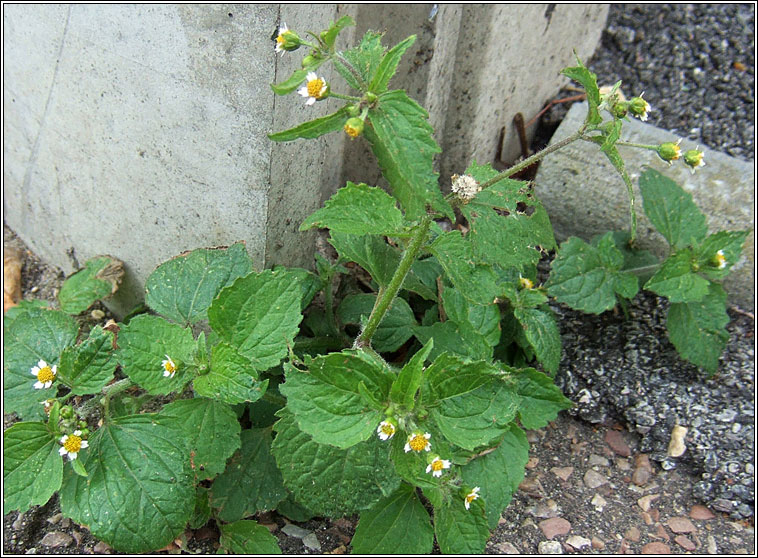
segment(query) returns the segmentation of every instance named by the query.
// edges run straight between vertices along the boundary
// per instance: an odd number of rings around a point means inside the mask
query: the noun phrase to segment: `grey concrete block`
[[[710,231],[750,229],[742,257],[724,283],[731,302],[747,310],[752,310],[755,300],[754,196],[755,174],[754,165],[703,147],[705,165],[693,173],[679,160],[670,166],[652,151],[620,146],[619,150],[626,163],[626,168],[635,186],[636,207],[639,218],[638,233],[640,247],[650,250],[659,257],[665,257],[669,248],[664,238],[654,229],[642,210],[642,200],[637,183],[639,175],[647,167],[656,169],[679,184],[688,192],[707,217]],[[570,235],[588,240],[593,236],[609,230],[629,230],[629,205],[625,184],[595,144],[576,142],[542,160],[536,179],[536,193],[547,209],[558,240],[562,241]],[[623,125],[622,139],[636,143],[657,144],[680,139],[674,134],[634,119]],[[556,142],[576,131],[584,120],[586,113],[586,103],[577,103],[570,110],[551,140]],[[689,141],[682,141],[683,151],[698,146]]]

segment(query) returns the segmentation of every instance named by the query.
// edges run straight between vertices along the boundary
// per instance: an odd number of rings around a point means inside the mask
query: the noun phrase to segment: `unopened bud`
[[[652,110],[648,102],[642,98],[643,93],[639,97],[635,97],[630,100],[628,108],[630,113],[635,116],[639,117],[641,121],[646,121],[648,117],[648,113]]]
[[[696,169],[705,165],[704,160],[703,162],[704,153],[698,149],[692,149],[694,150],[689,150],[684,153],[683,158],[685,164],[690,167],[691,172],[694,173]]]
[[[660,158],[670,164],[675,160],[677,160],[680,158],[681,150],[678,144],[683,140],[679,139],[676,143],[671,142],[667,142],[663,143],[658,147],[657,152]]]
[[[344,130],[347,134],[353,138],[358,137],[362,132],[364,128],[364,124],[363,120],[357,117],[352,117],[347,120],[344,126]]]
[[[276,52],[289,51],[287,52],[296,50],[301,46],[302,42],[298,34],[288,29],[285,23],[279,30],[278,34],[275,38],[276,45],[275,50]]]

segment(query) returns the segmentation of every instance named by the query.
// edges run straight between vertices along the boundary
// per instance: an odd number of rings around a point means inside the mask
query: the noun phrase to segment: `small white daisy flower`
[[[282,27],[280,27],[277,37],[275,38],[276,44],[275,48],[275,52],[279,53],[279,52],[283,53],[286,52],[284,48],[285,40],[285,34],[288,30],[286,23],[283,23]]]
[[[639,117],[640,120],[644,122],[648,119],[648,113],[653,109],[648,102],[642,98],[645,92],[642,92],[639,97],[635,97],[630,101],[629,106],[629,111],[635,116]]]
[[[727,266],[727,261],[725,256],[723,250],[718,250],[716,254],[713,259],[714,263],[717,265],[718,269],[723,269]]]
[[[474,487],[471,492],[470,492],[465,496],[464,501],[465,508],[469,511],[471,502],[478,499],[480,487]]]
[[[50,388],[57,374],[57,366],[55,365],[50,366],[43,360],[39,360],[36,366],[31,368],[30,373],[38,379],[34,384],[34,389],[45,389]]]
[[[426,469],[426,473],[430,473],[435,477],[441,477],[443,470],[451,468],[451,462],[448,460],[442,460],[439,456],[435,456],[431,462]]]
[[[408,440],[404,447],[406,453],[412,450],[416,452],[426,451],[430,451],[431,445],[429,441],[431,434],[427,433],[416,432],[408,437]]]
[[[173,360],[168,356],[170,355],[165,355],[166,359],[162,361],[162,366],[164,370],[163,375],[165,377],[173,378],[176,372],[177,367]]]
[[[59,450],[59,454],[63,456],[67,455],[70,461],[77,459],[80,450],[88,447],[88,441],[81,439],[82,430],[76,430],[72,435],[64,435],[60,440],[62,446]]]
[[[306,77],[306,85],[298,90],[298,94],[307,98],[306,105],[312,105],[323,97],[328,88],[327,84],[324,78],[319,78],[315,72],[309,72]]]
[[[380,439],[384,441],[391,439],[394,435],[396,431],[396,427],[391,421],[385,420],[380,423],[377,429],[377,433]]]
[[[467,202],[476,196],[481,189],[478,182],[472,176],[466,175],[460,176],[456,174],[451,177],[452,181],[452,191],[461,199]]]

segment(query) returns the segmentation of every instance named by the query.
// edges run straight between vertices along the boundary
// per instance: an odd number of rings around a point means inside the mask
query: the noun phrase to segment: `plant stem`
[[[644,275],[650,272],[655,272],[661,267],[661,263],[652,264],[650,265],[634,268],[625,269],[622,271],[631,273],[635,275]]]
[[[620,140],[616,141],[616,145],[635,147],[640,148],[657,151],[659,146],[654,145],[642,144]]]
[[[422,247],[426,239],[432,220],[430,215],[425,215],[410,241],[389,284],[378,296],[367,323],[364,329],[355,341],[354,348],[359,349],[370,348],[371,339],[401,287],[405,278]]]
[[[339,93],[330,92],[328,97],[344,100],[357,102],[361,100],[361,98],[359,97],[347,95],[337,94]]]

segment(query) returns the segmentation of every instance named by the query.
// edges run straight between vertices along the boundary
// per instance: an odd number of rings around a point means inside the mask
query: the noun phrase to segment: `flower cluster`
[[[466,175],[460,176],[456,174],[452,176],[452,190],[459,198],[465,202],[469,201],[477,195],[481,189],[479,183],[472,176]]]
[[[699,145],[696,149],[688,150],[682,154],[680,146],[681,138],[676,142],[665,142],[659,145],[656,149],[657,154],[662,160],[668,162],[670,166],[674,161],[681,159],[690,169],[691,173],[694,173],[696,169],[705,165],[703,152],[699,150]]]

